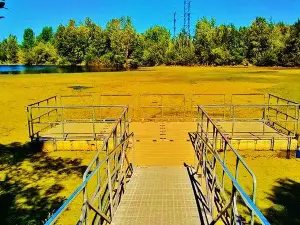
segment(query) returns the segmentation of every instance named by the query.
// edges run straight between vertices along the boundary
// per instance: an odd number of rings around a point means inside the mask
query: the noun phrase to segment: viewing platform
[[[65,98],[56,96],[28,106],[29,135],[32,141],[42,142],[46,151],[95,151],[95,156],[83,175],[83,181],[66,201],[49,219],[45,224],[112,224],[116,225],[173,224],[231,224],[270,224],[256,206],[256,177],[238,152],[243,150],[284,151],[287,158],[292,157],[291,152],[296,152],[298,146],[299,104],[273,95],[250,94],[240,96],[248,99],[246,104],[238,104],[233,102],[233,96],[228,104],[226,95],[194,95],[189,99],[182,94],[150,95],[139,95],[139,101],[128,95],[103,95],[100,100],[109,97],[113,101],[102,104],[81,105],[85,97],[75,96],[71,97],[78,105],[68,104]],[[249,102],[249,96],[263,96],[263,102],[259,104]],[[199,102],[204,100],[206,96],[210,96],[213,104],[206,104]],[[225,100],[220,104],[214,100],[218,96]],[[119,103],[119,98],[129,100]]]

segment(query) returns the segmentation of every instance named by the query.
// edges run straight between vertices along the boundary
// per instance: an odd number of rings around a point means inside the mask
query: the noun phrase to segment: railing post
[[[61,108],[62,106],[61,111],[61,115],[62,129],[62,138],[65,139],[65,134],[64,119],[64,109],[62,105]]]
[[[96,135],[95,120],[95,109],[93,105],[92,107],[92,119],[93,131],[93,135],[95,141],[96,139]]]
[[[285,128],[287,129],[288,120],[289,106],[289,101],[287,101],[287,106],[285,107],[287,107],[286,111],[286,115]]]
[[[231,134],[233,138],[234,132],[235,118],[235,107],[236,106],[232,105],[232,134]]]
[[[84,202],[83,200],[85,209],[86,213],[85,211],[85,217],[83,218],[85,222],[86,225],[90,224],[88,222],[88,216],[89,208],[87,203],[88,201],[87,185],[88,184],[86,184],[83,190]]]
[[[101,189],[101,182],[100,167],[97,171],[97,188],[99,188],[99,192]],[[101,193],[100,193],[98,199],[98,207],[99,211],[102,211],[102,206],[101,197]],[[96,163],[96,167],[98,166],[99,162],[99,156],[97,156]]]
[[[32,109],[31,107],[27,107],[28,122],[28,126],[29,136],[31,140],[32,142],[34,138],[33,124]]]
[[[54,100],[55,98],[55,104],[56,118],[56,122],[58,122],[58,110],[57,105],[58,107],[57,102],[57,96],[55,96]]]
[[[263,111],[263,135],[265,135],[265,131],[266,121],[266,107],[267,107],[265,104]]]
[[[223,148],[224,152],[223,159],[223,163],[226,167],[226,161],[227,147],[227,142],[222,139],[225,143],[224,146],[224,150]],[[224,181],[225,175],[225,171],[223,168],[222,173],[222,188],[226,187],[224,186],[225,184],[225,179]]]
[[[163,121],[163,96],[161,93],[161,121]]]
[[[111,179],[110,164],[110,160],[111,159],[107,158],[107,170],[108,184],[109,197],[110,205],[110,210],[111,218],[113,217],[114,211],[113,201],[112,184]],[[108,141],[106,144],[107,154],[108,156]]]

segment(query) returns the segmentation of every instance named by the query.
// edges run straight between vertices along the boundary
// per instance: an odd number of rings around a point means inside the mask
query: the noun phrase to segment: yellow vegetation
[[[300,70],[296,69],[212,67],[155,67],[153,68],[142,68],[137,71],[97,73],[69,74],[17,75],[6,75],[0,76],[0,103],[1,107],[0,116],[1,150],[0,157],[0,197],[16,195],[12,201],[6,200],[7,207],[4,211],[3,217],[15,224],[26,224],[30,221],[45,219],[47,208],[56,206],[74,190],[81,180],[81,172],[93,157],[94,152],[58,152],[33,154],[26,152],[27,147],[24,143],[29,142],[27,124],[26,105],[53,95],[100,93],[127,94],[138,95],[144,93],[180,93],[185,94],[208,93],[274,93],[300,102],[300,93],[298,89],[300,84]],[[269,197],[274,193],[273,189],[281,179],[291,179],[287,182],[300,185],[300,177],[297,171],[299,163],[297,159],[288,160],[276,158],[269,154],[262,155],[261,153],[243,152],[246,161],[256,174],[258,182],[258,206],[266,213],[274,203]],[[70,87],[79,85],[91,88],[76,90]],[[20,219],[13,218],[18,212]],[[29,216],[32,214],[40,214],[35,216]],[[58,202],[57,197],[61,198]],[[21,209],[25,210],[20,213]]]

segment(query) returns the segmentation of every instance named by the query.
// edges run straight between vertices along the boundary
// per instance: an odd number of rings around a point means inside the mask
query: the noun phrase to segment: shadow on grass
[[[16,224],[20,225],[25,224],[43,224],[46,219],[60,206],[65,199],[60,193],[65,187],[58,183],[65,180],[70,176],[73,175],[80,177],[87,167],[81,165],[81,159],[59,158],[50,157],[45,153],[39,152],[40,146],[29,144],[23,145],[19,143],[13,143],[8,145],[0,145],[0,201],[1,205],[0,216],[0,224]]]
[[[272,201],[274,205],[266,210],[264,214],[265,214],[269,221],[273,225],[295,225],[300,224],[300,183],[294,181],[290,179],[278,179],[272,190],[273,193],[268,196],[267,198]]]

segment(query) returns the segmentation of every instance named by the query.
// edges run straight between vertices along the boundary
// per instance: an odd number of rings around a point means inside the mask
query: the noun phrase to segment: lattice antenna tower
[[[176,16],[176,12],[174,12],[173,25],[174,37],[176,37],[176,21],[177,23]]]
[[[183,27],[184,32],[188,34],[189,36],[190,34],[190,21],[191,11],[190,13],[191,9],[191,0],[184,0],[184,29]]]

